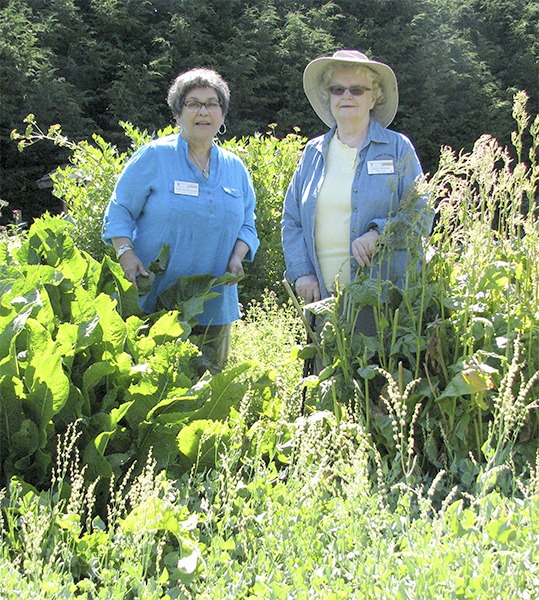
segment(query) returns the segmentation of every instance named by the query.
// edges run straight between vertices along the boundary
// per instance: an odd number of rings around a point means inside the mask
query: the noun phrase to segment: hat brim
[[[303,83],[305,93],[315,112],[324,123],[330,127],[335,125],[336,121],[328,105],[324,100],[327,92],[320,87],[320,79],[322,74],[331,63],[342,63],[346,65],[363,65],[373,70],[379,75],[383,91],[384,103],[377,102],[370,114],[386,128],[393,121],[398,107],[398,89],[396,77],[392,69],[388,66],[382,63],[370,60],[366,57],[362,59],[355,57],[320,57],[310,62],[304,70]]]

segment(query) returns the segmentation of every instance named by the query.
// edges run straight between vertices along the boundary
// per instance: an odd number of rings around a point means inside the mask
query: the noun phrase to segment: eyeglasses
[[[205,107],[208,112],[216,111],[221,108],[221,102],[218,100],[209,100],[205,102],[201,102],[196,100],[188,100],[184,102],[184,105],[188,111],[196,113],[200,111],[203,106]]]
[[[347,89],[353,96],[361,96],[367,91],[371,91],[372,88],[360,85],[352,86],[347,88],[343,86],[335,85],[329,87],[329,91],[331,95],[338,96],[342,96]]]

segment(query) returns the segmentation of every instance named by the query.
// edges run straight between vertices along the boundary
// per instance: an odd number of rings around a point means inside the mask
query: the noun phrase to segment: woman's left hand
[[[377,241],[380,235],[378,231],[373,228],[354,240],[351,245],[353,257],[354,257],[360,267],[370,267],[371,263],[370,260],[374,251]]]

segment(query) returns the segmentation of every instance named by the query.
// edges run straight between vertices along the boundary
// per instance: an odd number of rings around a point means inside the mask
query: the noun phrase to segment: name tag
[[[367,169],[369,175],[378,174],[394,174],[394,164],[392,158],[387,160],[381,160],[367,161]]]
[[[191,196],[199,196],[199,184],[191,182],[184,181],[180,181],[174,180],[174,194],[177,194]]]

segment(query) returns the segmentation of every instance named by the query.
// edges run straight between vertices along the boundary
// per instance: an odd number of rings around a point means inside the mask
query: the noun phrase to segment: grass
[[[519,482],[513,498],[504,497],[485,483],[483,494],[456,500],[450,493],[441,504],[433,502],[437,481],[428,488],[399,486],[386,487],[383,471],[372,477],[373,450],[361,425],[335,419],[332,413],[319,412],[306,418],[296,418],[287,441],[287,465],[268,461],[262,452],[252,452],[246,462],[240,443],[232,444],[220,457],[217,469],[204,473],[193,473],[176,482],[168,482],[162,473],[154,472],[151,459],[140,477],[122,483],[113,493],[106,522],[91,516],[93,490],[84,488],[75,447],[76,432],[62,443],[54,481],[49,493],[36,494],[22,487],[2,500],[0,567],[0,598],[99,598],[296,599],[371,598],[375,599],[533,598],[539,585],[539,476],[534,470]],[[263,304],[256,304],[233,334],[233,361],[240,361],[258,348],[266,362],[282,373],[281,393],[297,393],[297,365],[287,363],[301,329],[292,310],[275,311],[275,298],[269,295]],[[236,424],[239,440],[246,429],[241,420]]]

